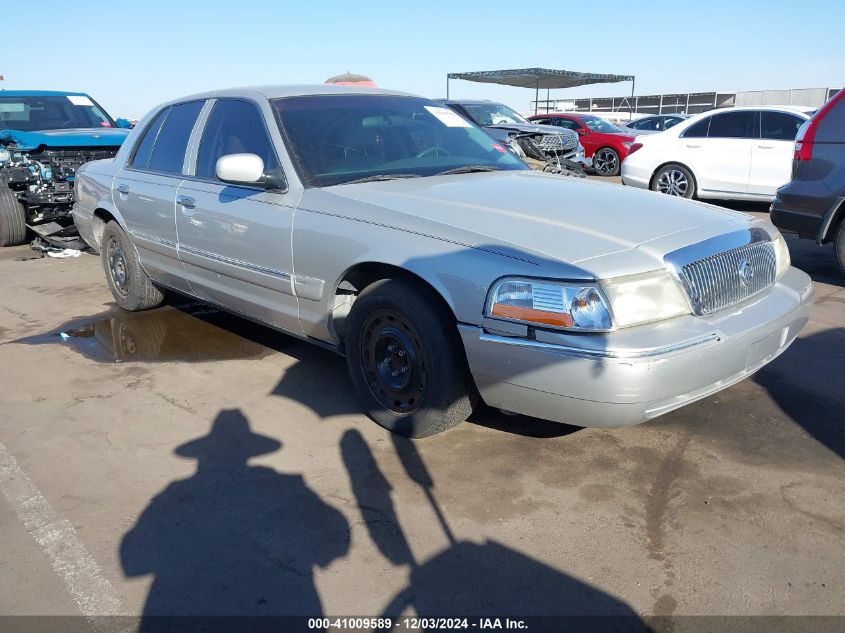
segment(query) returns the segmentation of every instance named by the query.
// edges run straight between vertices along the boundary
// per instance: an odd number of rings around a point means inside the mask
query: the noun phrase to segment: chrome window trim
[[[714,332],[698,337],[670,345],[652,348],[630,349],[588,349],[565,345],[561,345],[522,338],[495,335],[482,332],[479,337],[480,342],[494,343],[555,353],[571,356],[593,359],[641,359],[664,355],[688,349],[697,346],[720,341],[719,335]]]

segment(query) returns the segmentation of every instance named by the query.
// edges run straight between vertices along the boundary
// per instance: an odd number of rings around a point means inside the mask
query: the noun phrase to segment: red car
[[[628,154],[635,137],[627,133],[604,119],[590,114],[570,113],[550,113],[529,117],[529,120],[541,124],[554,125],[571,129],[578,133],[585,152],[585,157],[592,157],[592,167],[597,174],[603,176],[615,176],[619,174],[622,162]]]

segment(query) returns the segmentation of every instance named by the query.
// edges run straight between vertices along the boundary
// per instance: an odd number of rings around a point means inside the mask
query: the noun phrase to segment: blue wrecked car
[[[129,132],[130,123],[125,120],[115,120],[89,96],[83,93],[43,91],[0,91],[0,246],[20,245],[34,237],[54,246],[65,248],[81,248],[85,245],[78,236],[71,215],[75,172],[84,162],[114,157]]]

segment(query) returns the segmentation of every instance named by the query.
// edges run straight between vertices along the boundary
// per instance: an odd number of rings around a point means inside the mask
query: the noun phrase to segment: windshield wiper
[[[459,167],[436,173],[436,175],[445,175],[456,174],[475,173],[495,171],[500,171],[501,169],[493,166],[477,165],[469,165],[465,166]]]
[[[398,174],[377,174],[348,181],[341,183],[342,184],[353,184],[369,182],[387,181],[389,180],[409,178],[420,177],[420,174],[408,173],[400,173]]]

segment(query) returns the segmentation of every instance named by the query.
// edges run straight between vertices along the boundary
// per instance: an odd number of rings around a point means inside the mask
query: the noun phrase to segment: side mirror
[[[281,174],[266,174],[263,159],[257,155],[249,153],[228,154],[219,158],[216,163],[215,173],[218,179],[226,183],[261,186],[270,189],[283,189],[285,184]]]
[[[115,122],[118,128],[126,129],[130,129],[134,127],[132,122],[125,118],[119,118],[115,120]]]
[[[583,128],[579,128],[578,127],[577,132],[579,136],[584,136],[588,134],[588,130],[587,130]]]

